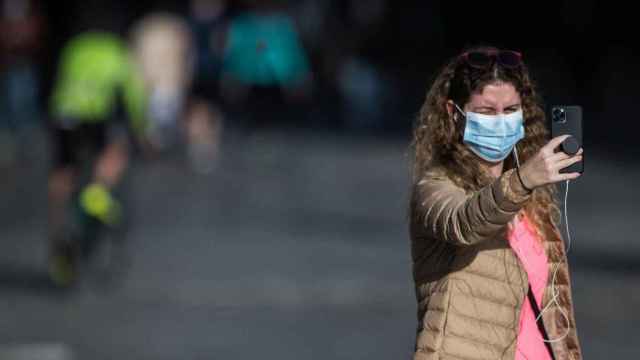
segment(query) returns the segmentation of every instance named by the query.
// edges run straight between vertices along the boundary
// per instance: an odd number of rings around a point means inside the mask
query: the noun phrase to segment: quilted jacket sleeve
[[[444,175],[432,171],[419,181],[415,189],[414,215],[418,216],[420,220],[418,224],[433,237],[462,246],[473,245],[493,237],[507,224],[524,205],[532,194],[523,188],[513,168],[504,173],[491,184],[474,193],[468,194]]]

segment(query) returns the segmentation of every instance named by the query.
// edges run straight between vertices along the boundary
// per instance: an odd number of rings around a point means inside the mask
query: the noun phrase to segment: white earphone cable
[[[570,334],[570,323],[568,315],[562,308],[558,301],[559,295],[555,282],[560,263],[556,263],[553,274],[551,287],[552,293],[552,297],[548,304],[542,309],[536,319],[536,323],[540,319],[544,312],[548,310],[551,305],[555,303],[559,311],[560,311],[566,322],[567,326],[566,332],[558,338],[554,339],[541,339],[545,342],[551,343],[561,341]],[[563,208],[564,212],[565,226],[568,241],[565,254],[565,260],[571,245],[571,235],[569,230],[567,208],[568,190],[570,181],[566,179],[565,186],[564,206]]]
[[[551,286],[552,297],[547,305],[543,308],[535,319],[536,323],[549,308],[553,304],[555,304],[565,320],[567,324],[567,330],[563,335],[555,339],[541,339],[545,342],[550,343],[561,341],[570,334],[570,323],[568,315],[562,308],[558,300],[559,296],[560,296],[556,286],[556,281],[557,273],[561,264],[557,262],[554,267]],[[567,238],[567,244],[565,254],[565,261],[571,245],[571,235],[569,230],[567,206],[568,192],[570,180],[566,180],[565,185],[565,195],[563,201],[564,219]],[[515,144],[513,151],[517,167],[520,168],[520,164]]]
[[[567,244],[566,253],[568,254],[569,251],[571,246],[571,234],[569,230],[568,219],[567,205],[568,199],[568,192],[570,180],[566,180],[565,185],[564,207],[565,229],[566,229],[567,239]]]

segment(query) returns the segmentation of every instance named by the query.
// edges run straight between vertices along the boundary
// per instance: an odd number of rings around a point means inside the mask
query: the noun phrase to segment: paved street
[[[138,164],[131,174],[132,227],[129,236],[132,263],[125,280],[117,287],[105,288],[87,281],[69,295],[51,289],[45,280],[46,164],[35,160],[0,179],[0,346],[0,359],[122,359],[410,359],[416,323],[406,220],[408,191],[406,141],[272,130],[251,134],[226,136],[217,170],[209,175],[193,174],[179,156]],[[577,322],[586,359],[630,359],[639,357],[640,307],[640,244],[637,233],[640,164],[617,159],[596,150],[586,154],[586,175],[571,186],[569,194],[569,217],[573,238],[569,259],[573,275]]]

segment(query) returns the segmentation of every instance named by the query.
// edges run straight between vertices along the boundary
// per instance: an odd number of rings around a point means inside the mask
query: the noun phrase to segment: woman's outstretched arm
[[[505,172],[491,184],[471,194],[466,193],[443,174],[429,173],[414,187],[415,197],[413,215],[418,216],[426,231],[432,233],[433,237],[462,246],[473,245],[491,238],[507,224],[524,205],[531,195],[531,191],[525,190],[514,168]]]

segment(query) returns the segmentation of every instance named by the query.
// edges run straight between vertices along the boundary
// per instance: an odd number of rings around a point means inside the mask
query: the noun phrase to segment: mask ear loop
[[[462,114],[462,116],[466,117],[466,115],[464,111],[455,103],[454,104],[454,105],[458,111]]]
[[[514,146],[512,150],[512,152],[514,156],[516,163],[516,165],[519,172],[520,166],[520,164],[518,155],[517,150],[517,144],[514,144]]]

